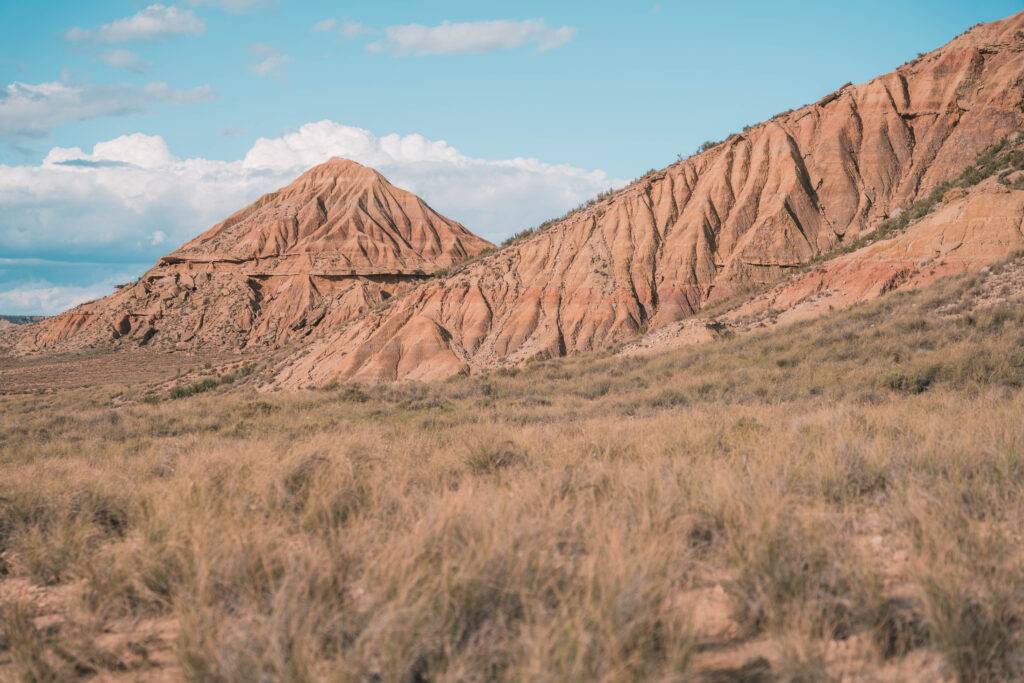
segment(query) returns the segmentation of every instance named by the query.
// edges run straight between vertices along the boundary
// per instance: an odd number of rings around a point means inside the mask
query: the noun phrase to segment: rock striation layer
[[[438,214],[414,194],[393,186],[377,172],[352,161],[334,158],[309,170],[285,188],[266,195],[163,258],[139,279],[108,297],[82,305],[21,332],[15,344],[16,351],[65,350],[106,345],[217,349],[280,344],[355,318],[439,271],[492,247],[458,223]]]
[[[781,324],[815,317],[897,291],[925,286],[944,276],[978,271],[1024,249],[1024,190],[1005,186],[992,177],[969,191],[961,189],[952,190],[938,209],[910,226],[904,233],[832,259],[804,274],[781,283],[722,316],[719,321],[730,324],[749,325]]]
[[[936,210],[908,227],[906,231],[828,260],[804,272],[798,273],[716,315],[704,314],[667,325],[624,346],[621,353],[625,355],[654,353],[711,340],[726,335],[742,334],[799,321],[812,319],[896,292],[924,287],[943,277],[967,273],[977,273],[1024,250],[1024,190],[990,177],[972,189],[952,189]],[[1024,171],[1016,174],[1024,188]]]
[[[732,136],[711,149],[647,175],[618,192],[446,278],[420,286],[385,309],[375,311],[310,344],[284,365],[274,384],[287,387],[316,385],[339,379],[370,382],[436,378],[548,356],[607,348],[642,332],[671,324],[711,303],[779,279],[814,258],[845,245],[960,172],[981,150],[1020,129],[1024,123],[1024,13],[972,29],[943,47],[861,85],[847,85],[815,103],[775,117]]]

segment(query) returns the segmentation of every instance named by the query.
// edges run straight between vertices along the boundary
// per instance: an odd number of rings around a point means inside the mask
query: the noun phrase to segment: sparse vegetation
[[[186,385],[175,387],[169,392],[170,399],[179,399],[189,397],[209,390],[220,386],[220,381],[215,378],[208,378]]]
[[[810,681],[859,672],[864,680],[918,678],[924,666],[946,666],[963,680],[1012,680],[1021,677],[1024,499],[1024,309],[983,304],[983,279],[960,278],[915,294],[895,295],[816,322],[649,357],[596,356],[533,362],[522,368],[431,384],[333,388],[302,393],[194,392],[188,401],[126,402],[132,391],[114,387],[0,397],[0,677],[57,681],[100,674],[220,680],[694,680],[729,680],[743,673]],[[746,643],[769,643],[754,655],[743,654]],[[836,664],[836,649],[854,654]]]
[[[485,258],[497,250],[494,248],[487,248],[482,250],[476,255],[466,258],[446,268],[439,269],[433,272],[432,276],[436,278],[444,278],[462,271]],[[387,299],[384,304],[390,305],[391,299]]]
[[[702,153],[711,149],[721,144],[722,140],[707,140],[699,145],[697,149],[697,153]]]
[[[1020,147],[1024,142],[1024,133],[1012,139],[1006,138],[982,151],[976,158],[956,179],[944,182],[936,186],[927,194],[879,224],[876,229],[844,244],[837,249],[820,255],[806,264],[803,269],[812,268],[824,261],[839,255],[856,251],[875,242],[893,237],[904,232],[911,223],[929,214],[938,206],[949,191],[955,188],[969,188],[997,174],[1004,185],[1011,185],[1010,181],[1004,181],[1012,172],[1024,169],[1024,151]],[[1024,189],[1024,175],[1012,182],[1015,189]]]
[[[535,234],[539,228],[537,227],[533,227],[529,228],[526,228],[513,234],[502,242],[502,246],[506,246],[523,240]]]
[[[501,246],[505,247],[520,241],[545,230],[555,224],[561,222],[586,209],[611,197],[617,191],[613,188],[608,188],[607,190],[600,192],[594,197],[586,201],[559,217],[547,220],[535,227],[522,230],[503,241]]]
[[[169,399],[180,399],[192,396],[226,385],[230,385],[252,373],[255,368],[255,365],[247,365],[237,370],[223,374],[218,377],[206,377],[193,383],[181,385],[172,388],[168,394]]]

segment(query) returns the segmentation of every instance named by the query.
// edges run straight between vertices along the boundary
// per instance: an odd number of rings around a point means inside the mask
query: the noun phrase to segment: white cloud
[[[319,21],[312,26],[312,31],[317,32],[326,32],[333,31],[337,26],[337,20],[333,18],[326,18],[320,21]]]
[[[280,170],[306,168],[336,156],[345,157],[376,168],[399,168],[417,163],[436,162],[457,165],[472,161],[443,141],[432,141],[419,134],[401,136],[394,134],[377,137],[367,130],[343,125],[326,120],[307,124],[297,130],[277,138],[259,138],[241,162],[246,168]]]
[[[336,155],[376,168],[395,184],[420,195],[437,210],[496,243],[513,232],[560,214],[605,189],[624,184],[601,171],[551,164],[528,158],[485,160],[466,156],[447,143],[417,134],[376,136],[371,131],[322,120],[276,138],[259,138],[240,161],[177,158],[159,136],[132,134],[96,144],[89,153],[79,148],[53,148],[39,166],[0,166],[0,253],[20,258],[75,259],[149,263],[265,193],[288,184],[305,169]],[[54,312],[53,306],[70,301],[71,290],[38,283],[13,295],[51,307],[26,305],[16,310]],[[113,290],[110,282],[102,292],[88,282],[87,299]]]
[[[79,147],[68,148],[56,147],[51,149],[43,161],[43,165],[67,164],[83,166],[122,165],[131,165],[146,169],[166,168],[176,162],[177,158],[171,153],[164,140],[159,136],[150,136],[138,133],[123,136],[94,145],[92,153],[85,153]]]
[[[158,40],[180,35],[199,35],[205,31],[206,24],[190,10],[153,3],[132,16],[111,22],[94,29],[88,29],[73,27],[64,34],[65,39],[75,42],[85,41],[105,43],[115,43]]]
[[[343,20],[338,28],[338,32],[342,37],[351,39],[369,33],[370,29],[361,23],[356,21],[348,20]]]
[[[340,22],[334,18],[326,18],[314,24],[312,28],[313,32],[336,32],[342,37],[346,39],[352,39],[370,33],[371,29],[359,22],[347,19]]]
[[[149,98],[181,104],[195,103],[209,101],[216,98],[216,92],[209,84],[181,90],[172,88],[163,82],[151,82],[140,90]]]
[[[83,85],[59,82],[32,84],[15,82],[6,86],[0,93],[0,137],[41,137],[56,126],[63,123],[146,111],[152,101],[164,101],[176,103],[190,103],[212,99],[216,95],[209,85],[187,90],[176,90],[164,83],[154,82],[141,87],[110,85]]]
[[[109,66],[113,68],[139,73],[143,73],[149,68],[150,64],[131,51],[124,49],[114,49],[100,55],[100,60]]]
[[[253,45],[250,51],[260,60],[250,66],[250,71],[256,75],[263,77],[279,77],[282,73],[284,68],[290,60],[288,56],[282,52],[270,46],[261,44]]]
[[[369,45],[368,49],[375,52],[388,52],[401,56],[415,56],[478,53],[519,47],[530,44],[540,53],[563,46],[573,39],[576,29],[570,26],[550,27],[543,20],[534,19],[525,21],[503,20],[468,22],[445,22],[436,26],[409,24],[384,28],[385,38]]]
[[[85,302],[105,296],[113,291],[115,285],[122,283],[124,279],[106,278],[102,281],[83,285],[58,285],[45,280],[32,280],[0,291],[0,312],[9,315],[52,315],[68,309]]]

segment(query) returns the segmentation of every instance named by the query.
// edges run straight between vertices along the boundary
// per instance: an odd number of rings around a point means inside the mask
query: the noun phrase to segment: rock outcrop
[[[830,260],[808,272],[778,285],[746,302],[720,317],[720,322],[744,326],[786,323],[815,317],[881,296],[890,292],[925,286],[944,276],[977,271],[1024,249],[1024,191],[1003,185],[993,177],[970,190],[956,189],[937,210],[913,224],[904,233]]]
[[[266,195],[166,256],[136,282],[103,299],[82,305],[17,333],[16,351],[63,350],[109,345],[215,349],[281,344],[355,318],[432,275],[493,246],[461,225],[438,214],[415,195],[392,185],[376,171],[351,161],[335,158],[308,171],[287,187]]]
[[[812,259],[849,243],[943,182],[955,177],[981,150],[1024,127],[1024,13],[976,27],[936,50],[866,84],[845,86],[816,103],[780,115],[731,137],[709,150],[644,177],[620,191],[444,279],[427,284],[304,348],[283,367],[274,384],[289,387],[316,385],[338,379],[370,382],[434,378],[546,356],[601,349],[669,324],[747,288],[774,282]]]
[[[798,273],[720,313],[701,315],[670,324],[625,345],[620,353],[627,355],[657,353],[730,335],[741,334],[818,317],[895,292],[924,287],[945,276],[979,272],[1024,250],[1024,191],[990,178],[972,189],[953,189],[936,210],[908,227],[906,231],[828,260],[804,272]],[[1024,179],[1024,172],[1017,172],[1017,177]]]

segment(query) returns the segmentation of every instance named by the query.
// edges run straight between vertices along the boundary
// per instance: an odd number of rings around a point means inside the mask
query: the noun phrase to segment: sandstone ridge
[[[681,320],[709,304],[782,279],[787,273],[858,238],[962,171],[984,148],[1024,128],[1024,13],[967,31],[943,47],[864,84],[847,85],[819,101],[751,127],[704,152],[647,175],[622,190],[446,278],[432,282],[312,343],[282,367],[274,385],[288,387],[318,385],[337,380],[372,382],[436,378],[521,362],[528,359],[602,349]],[[970,234],[985,234],[979,223]]]

